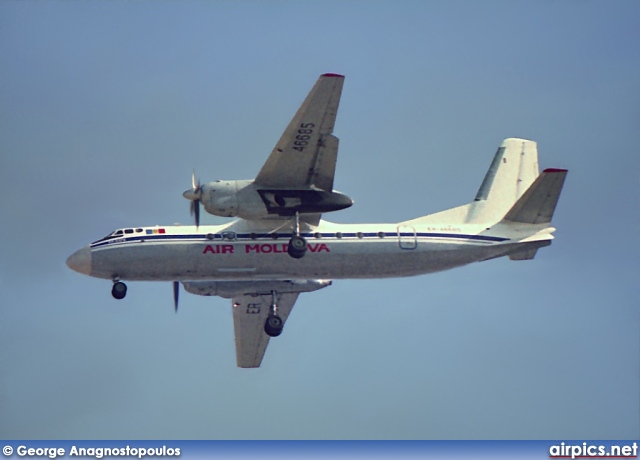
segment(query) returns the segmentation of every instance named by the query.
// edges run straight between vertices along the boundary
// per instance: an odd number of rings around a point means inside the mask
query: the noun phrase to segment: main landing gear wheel
[[[267,335],[271,337],[275,337],[279,336],[282,332],[283,328],[283,323],[282,319],[278,316],[273,314],[270,314],[267,319],[265,323],[264,329]]]
[[[126,295],[127,290],[127,286],[122,282],[118,281],[113,284],[113,285],[111,293],[114,298],[119,300],[123,299]]]
[[[307,242],[304,237],[300,236],[300,231],[299,214],[300,213],[296,212],[295,217],[295,230],[294,234],[289,241],[287,249],[288,254],[293,258],[298,259],[303,257],[307,251]]]
[[[265,322],[264,329],[265,333],[271,337],[275,337],[279,336],[282,332],[283,328],[283,321],[278,314],[277,299],[277,295],[276,291],[271,291],[272,299],[269,315]]]
[[[307,242],[305,238],[301,236],[295,235],[289,240],[287,251],[292,258],[299,259],[303,257],[307,251]]]

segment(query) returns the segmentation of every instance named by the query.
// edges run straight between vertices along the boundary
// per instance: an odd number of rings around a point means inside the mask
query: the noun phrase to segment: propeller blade
[[[198,190],[200,185],[199,182],[196,181],[195,170],[195,168],[192,173],[192,188],[196,191]]]
[[[200,217],[200,200],[194,200],[192,203],[194,204],[195,216],[195,221],[197,229],[199,227]]]
[[[195,221],[196,227],[199,227],[200,217],[200,206],[202,191],[200,182],[196,179],[195,170],[193,170],[192,175],[192,189],[184,192],[183,196],[191,201],[190,206],[190,214],[195,217]]]
[[[178,309],[179,291],[179,282],[174,280],[173,284],[173,288],[174,304],[175,311],[177,314]]]

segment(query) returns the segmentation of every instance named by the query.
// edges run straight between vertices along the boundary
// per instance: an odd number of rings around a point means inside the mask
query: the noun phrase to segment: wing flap
[[[269,342],[270,337],[264,332],[264,325],[269,313],[273,295],[269,294],[249,294],[234,296],[232,300],[237,366],[241,368],[256,368],[260,366]],[[299,293],[281,293],[276,296],[279,315],[285,324],[297,299]]]
[[[332,190],[338,141],[332,135],[344,81],[343,75],[331,74],[323,74],[318,80],[298,110],[255,179],[255,184],[277,188],[307,188],[313,185],[328,192]]]
[[[325,191],[332,191],[333,189],[339,142],[339,139],[331,134],[328,134],[321,139],[321,145],[319,146],[315,169],[312,177],[311,178],[311,184]]]

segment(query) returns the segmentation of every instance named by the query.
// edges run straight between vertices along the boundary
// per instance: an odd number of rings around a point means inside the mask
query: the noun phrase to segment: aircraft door
[[[398,230],[399,246],[401,249],[410,250],[416,249],[417,245],[417,237],[415,229],[411,226],[400,225],[397,229]]]

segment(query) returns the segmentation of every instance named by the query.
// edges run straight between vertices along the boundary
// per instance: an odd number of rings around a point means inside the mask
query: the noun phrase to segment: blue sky
[[[637,438],[640,431],[640,342],[638,302],[638,196],[640,96],[640,4],[630,1],[606,2],[409,1],[27,2],[0,2],[0,396],[0,438],[248,439],[538,439]],[[111,299],[109,283],[72,273],[63,262],[71,252],[119,227],[191,222],[182,192],[189,187],[192,167],[202,180],[253,178],[320,73],[340,72],[346,77],[335,133],[341,139],[335,187],[356,200],[354,207],[326,217],[339,222],[401,221],[471,201],[500,142],[507,137],[526,137],[538,141],[541,166],[570,169],[554,221],[557,239],[531,262],[495,260],[429,276],[377,281],[341,281],[324,290],[300,296],[283,336],[271,342],[261,370],[236,369],[229,301],[182,294],[180,314],[174,315],[170,283],[130,283],[125,301]],[[206,224],[224,221],[212,216],[202,216]]]

